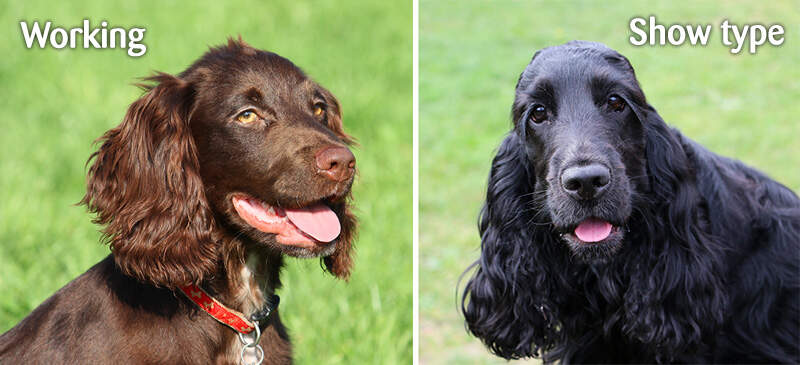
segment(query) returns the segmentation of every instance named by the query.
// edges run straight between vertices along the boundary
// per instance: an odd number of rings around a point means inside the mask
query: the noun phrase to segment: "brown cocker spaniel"
[[[146,93],[131,105],[122,123],[100,138],[101,148],[90,158],[87,193],[82,202],[95,214],[113,253],[53,295],[16,326],[0,337],[0,363],[139,363],[192,364],[235,363],[263,359],[265,363],[291,363],[290,341],[277,313],[279,277],[284,255],[322,258],[325,267],[337,277],[347,279],[351,266],[351,249],[356,223],[348,204],[355,171],[355,159],[348,147],[352,140],[343,130],[339,103],[330,92],[313,81],[287,59],[231,39],[226,46],[213,48],[178,76],[161,73],[147,79]]]

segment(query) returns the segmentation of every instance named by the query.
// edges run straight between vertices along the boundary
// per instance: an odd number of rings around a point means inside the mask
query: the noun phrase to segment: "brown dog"
[[[161,74],[148,78],[147,92],[131,105],[123,122],[101,138],[102,145],[90,160],[87,194],[82,201],[95,213],[113,253],[52,296],[8,332],[0,336],[0,363],[131,363],[208,364],[258,360],[263,351],[264,363],[291,363],[289,338],[278,316],[275,290],[280,287],[279,275],[284,255],[299,257],[322,257],[326,269],[338,277],[347,279],[351,266],[351,247],[356,221],[347,208],[355,170],[355,158],[347,147],[351,140],[343,131],[339,103],[332,94],[307,77],[299,68],[280,56],[232,40],[225,46],[214,48],[178,76]]]

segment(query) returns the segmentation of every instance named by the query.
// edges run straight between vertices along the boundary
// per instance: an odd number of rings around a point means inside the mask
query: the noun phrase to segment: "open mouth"
[[[319,245],[324,245],[335,240],[341,232],[341,224],[336,214],[325,204],[319,203],[300,208],[292,209],[273,206],[252,197],[237,195],[232,197],[232,203],[239,216],[251,226],[260,231],[267,233],[275,234],[277,242],[281,244],[309,248]]]
[[[620,230],[620,227],[614,225],[607,221],[597,218],[588,218],[578,224],[572,232],[567,234],[577,241],[584,244],[594,244],[601,243],[614,235],[618,234]]]

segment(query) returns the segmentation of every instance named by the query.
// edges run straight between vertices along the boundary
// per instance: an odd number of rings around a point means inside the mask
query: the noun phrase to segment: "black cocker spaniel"
[[[627,58],[599,43],[576,41],[538,51],[518,80],[512,112],[514,127],[502,143],[492,165],[485,205],[480,216],[481,256],[463,294],[462,307],[468,329],[498,355],[508,359],[541,355],[546,362],[579,363],[719,362],[800,363],[800,199],[791,190],[738,161],[716,155],[666,125],[653,107],[649,106]]]

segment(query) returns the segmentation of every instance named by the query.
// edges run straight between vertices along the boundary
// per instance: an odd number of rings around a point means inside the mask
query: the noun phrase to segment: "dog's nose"
[[[345,181],[351,178],[354,174],[355,162],[355,157],[349,149],[344,147],[329,147],[318,151],[315,158],[317,167],[321,174],[335,181]]]
[[[579,200],[587,200],[597,198],[604,192],[610,181],[610,172],[608,168],[601,164],[597,163],[587,165],[570,167],[564,170],[561,175],[561,186],[572,198]]]

